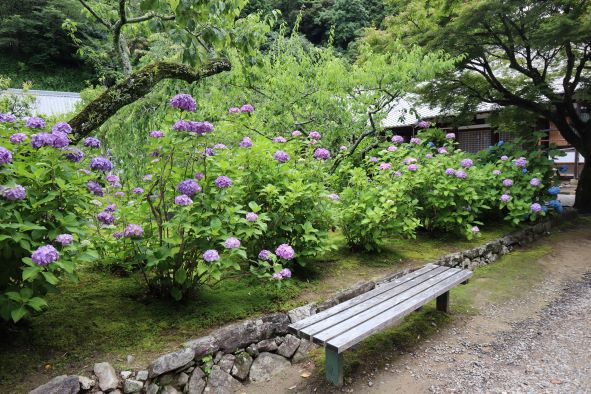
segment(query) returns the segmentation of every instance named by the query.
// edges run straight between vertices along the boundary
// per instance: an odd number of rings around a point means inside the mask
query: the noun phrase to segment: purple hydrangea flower
[[[193,97],[189,94],[176,94],[170,101],[170,107],[184,110],[188,112],[194,112],[196,109],[196,102]]]
[[[100,212],[97,216],[97,220],[102,223],[108,225],[113,224],[115,220],[114,216],[110,212],[102,211],[104,212]]]
[[[239,240],[238,239],[234,237],[229,237],[224,243],[224,247],[228,249],[232,249],[239,248],[241,244]]]
[[[79,169],[78,171],[86,175],[91,175],[91,172],[89,170],[82,168],[83,169]]]
[[[429,153],[424,156],[428,159],[432,159],[433,158],[433,154]]]
[[[371,163],[374,163],[378,161],[378,158],[374,156],[371,157],[367,160]]]
[[[528,163],[525,157],[520,157],[514,161],[514,163],[516,166],[521,168],[526,167],[527,163]]]
[[[89,191],[91,193],[97,196],[101,196],[101,198],[104,194],[104,193],[101,186],[98,182],[94,181],[89,181],[87,184],[87,188]]]
[[[421,139],[416,137],[414,137],[410,139],[410,143],[413,144],[417,144],[417,145],[421,143]]]
[[[504,179],[502,183],[505,187],[511,187],[513,184],[513,180],[511,179]]]
[[[56,241],[62,245],[63,246],[65,246],[71,244],[73,241],[73,236],[70,234],[60,234],[56,237]]]
[[[414,172],[418,170],[418,166],[416,164],[412,164],[407,167],[407,168],[409,171]]]
[[[261,250],[258,255],[258,258],[262,260],[266,261],[270,260],[271,256],[271,252],[268,250]]]
[[[248,148],[252,147],[252,140],[248,137],[244,137],[240,143],[239,146],[242,148]]]
[[[153,178],[153,174],[147,174],[143,176],[143,180],[144,182],[148,182],[152,180]]]
[[[69,134],[72,132],[72,127],[66,122],[59,122],[55,124],[52,129],[52,132],[59,132]]]
[[[191,198],[187,195],[183,194],[182,195],[176,196],[174,201],[176,205],[185,206],[191,205],[193,202]]]
[[[9,201],[13,201],[22,200],[26,198],[26,189],[22,186],[18,184],[11,188],[0,187],[0,195]]]
[[[27,139],[27,135],[23,133],[15,133],[10,136],[9,141],[14,144],[19,144],[23,142]]]
[[[51,145],[56,148],[64,148],[68,146],[70,142],[68,136],[68,134],[61,132],[57,131],[53,131],[51,135],[52,142]]]
[[[258,216],[257,214],[253,212],[248,212],[245,217],[247,221],[252,222],[256,222],[258,218]]]
[[[349,148],[347,146],[343,145],[339,147],[339,150],[341,151],[345,151]]]
[[[119,187],[121,186],[119,177],[117,175],[111,174],[107,176],[106,179],[109,184],[114,187]]]
[[[211,250],[207,250],[203,253],[203,257],[204,261],[208,262],[212,263],[210,262],[218,261],[220,258],[218,251],[213,249]]]
[[[469,168],[473,166],[473,161],[470,159],[469,158],[461,160],[460,165],[464,168]]]
[[[83,152],[76,148],[70,148],[63,150],[66,152],[65,155],[66,159],[75,163],[79,162],[83,160],[85,156]]]
[[[34,129],[42,129],[46,127],[46,123],[45,122],[42,118],[33,116],[33,117],[28,118],[26,122],[26,127]]]
[[[447,168],[445,172],[446,175],[450,176],[454,176],[456,173],[455,169],[451,168]]]
[[[197,193],[201,192],[202,190],[201,186],[194,180],[192,179],[187,179],[182,181],[177,185],[176,190],[180,193],[188,196],[192,196]]]
[[[293,249],[290,245],[286,244],[281,244],[276,248],[275,253],[277,256],[281,258],[286,260],[290,260],[294,258],[295,254],[294,250]]]
[[[214,128],[213,124],[209,122],[205,121],[203,122],[189,121],[189,129],[185,131],[187,131],[200,135],[205,135],[205,134],[213,132]]]
[[[215,181],[216,186],[221,189],[230,187],[232,185],[232,181],[229,177],[225,176],[218,176]]]
[[[417,127],[422,129],[427,128],[430,126],[430,123],[426,121],[422,120],[417,123]]]
[[[254,107],[250,104],[244,104],[240,109],[241,112],[246,113],[252,113],[254,111]]]
[[[467,177],[467,173],[462,170],[458,170],[457,172],[456,170],[455,176],[460,179],[465,179]]]
[[[509,160],[509,157],[505,155],[504,155],[499,158],[503,161],[505,161]]]
[[[402,136],[398,135],[394,135],[391,139],[392,142],[397,143],[402,143],[404,142],[404,138]]]
[[[38,149],[44,146],[51,146],[53,142],[53,137],[51,134],[42,132],[44,133],[33,134],[31,137],[31,145],[34,149]]]
[[[6,148],[0,146],[0,165],[5,164],[11,163],[13,159],[12,154],[12,152]]]
[[[503,194],[500,198],[500,200],[504,203],[508,202],[511,198],[512,197],[508,194]]]
[[[90,162],[90,166],[91,170],[101,171],[106,172],[111,171],[113,167],[112,163],[107,159],[99,156],[99,157],[92,158]]]
[[[321,148],[317,148],[314,153],[314,158],[318,160],[326,160],[330,158],[330,153],[327,149]]]
[[[138,195],[144,193],[144,189],[140,187],[135,187],[132,191],[132,193]]]
[[[34,263],[40,266],[45,266],[49,264],[58,260],[59,258],[59,254],[57,250],[51,245],[44,245],[35,250],[32,254],[31,258]]]
[[[281,150],[279,150],[275,152],[274,157],[278,162],[283,163],[287,162],[290,158],[289,154]]]
[[[283,278],[291,278],[292,274],[292,272],[287,268],[283,268],[279,273],[282,277]]]
[[[16,122],[16,118],[17,119],[15,115],[8,113],[5,114],[1,113],[0,114],[0,123],[11,123]]]
[[[381,163],[378,168],[383,171],[386,170],[388,170],[392,168],[392,164],[390,163]]]
[[[219,143],[214,145],[214,149],[220,150],[224,150],[227,149],[227,146],[223,144]]]
[[[286,143],[287,141],[287,139],[281,136],[280,136],[273,138],[273,140],[272,141],[276,143]]]
[[[328,195],[328,198],[333,201],[338,201],[340,200],[340,196],[339,195],[335,193],[332,193]]]
[[[534,203],[532,204],[531,205],[531,211],[535,213],[537,213],[541,211],[542,209],[541,205],[538,203]]]
[[[194,176],[195,178],[195,179],[199,180],[203,180],[205,177],[205,175],[201,172],[197,172],[197,174],[196,172]]]
[[[127,238],[139,238],[143,236],[144,231],[142,227],[136,224],[129,224],[125,227],[124,232],[124,236]]]
[[[184,120],[178,120],[173,126],[173,130],[178,131],[189,131],[190,129],[190,123]]]
[[[395,152],[399,149],[395,146],[393,145],[391,146],[390,146],[386,149],[390,152]]]
[[[529,183],[530,183],[531,186],[538,187],[541,185],[541,180],[538,178],[532,178]]]
[[[122,237],[124,236],[123,232],[117,231],[119,232],[115,232],[111,235],[116,239],[124,238]]]
[[[455,133],[447,133],[445,137],[446,139],[450,140],[454,140],[456,137]]]
[[[230,108],[229,108],[228,112],[231,114],[236,114],[242,112],[239,110],[241,109],[236,107],[232,107]]]
[[[302,135],[302,132],[300,130],[296,130],[294,131],[290,134],[294,137],[298,137]]]
[[[96,138],[92,137],[88,137],[83,141],[83,145],[92,148],[100,148],[101,144],[100,140],[99,140]]]
[[[410,158],[405,158],[403,162],[406,165],[413,164],[411,163],[416,163],[417,161],[417,159],[413,157],[408,157]]]
[[[120,198],[124,197],[125,193],[121,191],[117,191],[119,192],[115,192],[114,195],[116,197]]]
[[[475,234],[480,232],[480,228],[479,230],[478,226],[473,226],[471,229],[472,233],[474,233]]]
[[[438,153],[441,154],[447,154],[448,152],[447,148],[443,147],[441,147],[437,149]]]
[[[497,169],[496,169],[492,171],[492,174],[495,175],[501,175],[501,171]]]
[[[321,134],[317,131],[312,131],[309,133],[309,137],[313,139],[317,140],[321,139]]]
[[[283,278],[283,277],[280,272],[277,272],[272,275],[272,277],[273,279],[278,280],[282,280]]]
[[[392,173],[392,176],[397,177],[401,177],[402,175],[403,174],[399,171],[396,171]]]
[[[149,133],[150,137],[155,138],[162,138],[164,137],[164,133],[163,132],[158,130],[154,130]]]
[[[203,152],[204,156],[208,157],[215,156],[215,150],[213,148],[207,147],[206,147]]]
[[[109,204],[105,207],[104,211],[107,212],[114,212],[116,209],[116,204]]]

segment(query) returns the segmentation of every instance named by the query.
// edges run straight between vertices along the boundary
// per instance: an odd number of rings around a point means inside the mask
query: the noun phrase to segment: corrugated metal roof
[[[51,91],[39,90],[28,90],[27,93],[35,97],[36,100],[32,108],[33,115],[46,115],[46,116],[63,114],[71,112],[75,109],[76,104],[81,101],[80,93],[70,92]],[[23,95],[24,93],[22,89],[8,89],[9,92],[18,95]]]
[[[443,116],[450,116],[454,113],[447,113],[437,106],[433,107],[418,102],[419,98],[414,95],[408,95],[398,100],[390,109],[387,116],[382,122],[383,128],[392,128],[410,126],[416,125],[420,120],[433,120],[438,117]],[[482,103],[477,106],[477,113],[487,112],[501,108],[497,104]]]

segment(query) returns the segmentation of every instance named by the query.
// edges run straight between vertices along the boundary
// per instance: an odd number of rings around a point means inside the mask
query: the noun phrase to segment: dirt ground
[[[373,355],[381,361],[367,360],[364,366],[349,374],[343,388],[335,389],[324,382],[321,369],[311,360],[289,368],[269,382],[246,386],[242,392],[255,394],[288,393],[321,393],[342,392],[365,393],[446,393],[450,392],[483,393],[537,393],[541,392],[562,393],[591,393],[591,268],[591,227],[582,226],[540,241],[551,248],[550,253],[531,262],[539,276],[534,285],[517,292],[517,296],[508,299],[493,293],[480,294],[471,300],[478,313],[453,316],[452,322],[424,340],[410,352],[391,350]],[[479,286],[478,279],[469,286]]]

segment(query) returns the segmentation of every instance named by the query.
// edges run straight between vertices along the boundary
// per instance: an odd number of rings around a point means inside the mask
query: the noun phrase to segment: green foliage
[[[74,281],[78,278],[75,273],[75,262],[83,261],[86,254],[90,253],[81,241],[84,237],[86,230],[86,221],[79,215],[85,208],[85,201],[80,199],[80,190],[85,180],[74,164],[64,159],[62,150],[46,147],[36,150],[27,141],[20,144],[9,142],[8,137],[17,132],[25,133],[30,141],[32,131],[23,127],[18,123],[0,123],[0,133],[4,141],[2,145],[12,152],[12,163],[0,165],[0,215],[2,219],[0,226],[0,257],[2,261],[0,265],[0,317],[5,320],[19,321],[28,314],[41,311],[47,304],[44,298],[46,293],[56,291],[60,278],[64,276]],[[47,265],[39,265],[31,259],[32,253],[40,247],[52,243],[59,252],[59,259]],[[12,199],[6,196],[7,190],[19,186],[25,187],[26,195],[24,199]],[[74,242],[68,245],[60,245],[55,238],[61,234],[70,234],[74,236]]]

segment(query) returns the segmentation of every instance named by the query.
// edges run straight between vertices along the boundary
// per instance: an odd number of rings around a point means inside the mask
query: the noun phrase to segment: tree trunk
[[[124,80],[108,89],[96,99],[88,104],[82,111],[68,122],[73,129],[74,142],[77,142],[99,127],[123,107],[134,102],[149,93],[157,83],[164,79],[179,79],[191,83],[228,70],[232,67],[226,59],[210,62],[197,70],[188,66],[174,63],[160,62],[153,63],[134,73]]]
[[[584,157],[585,161],[581,175],[578,181],[577,189],[576,190],[575,203],[574,207],[580,212],[585,213],[591,213],[591,155],[587,154],[581,153]]]

